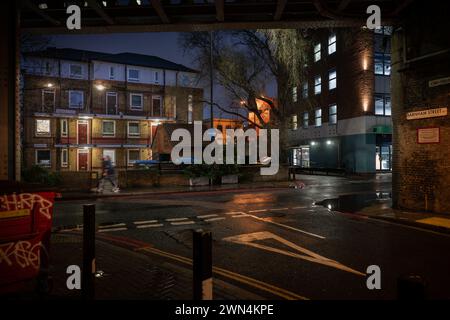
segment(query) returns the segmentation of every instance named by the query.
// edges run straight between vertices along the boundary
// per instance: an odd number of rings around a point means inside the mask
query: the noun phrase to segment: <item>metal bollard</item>
[[[213,300],[212,268],[212,236],[210,231],[196,230],[193,233],[193,296],[194,300]]]
[[[423,279],[419,276],[411,275],[407,275],[409,276],[404,276],[400,277],[397,281],[398,295],[398,300],[423,300],[426,298],[425,291],[425,283]]]
[[[95,223],[95,204],[83,205],[83,258],[82,281],[82,295],[83,299],[90,300],[94,299],[95,293],[95,286],[94,286],[96,266],[95,265],[95,234],[96,230]]]

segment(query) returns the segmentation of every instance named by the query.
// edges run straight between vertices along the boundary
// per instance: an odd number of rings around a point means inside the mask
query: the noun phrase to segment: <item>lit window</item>
[[[84,92],[82,91],[69,91],[69,108],[71,108],[82,109],[84,105]]]
[[[61,149],[61,167],[68,167],[68,149]]]
[[[304,112],[303,115],[303,126],[304,128],[308,128],[309,124],[309,112]]]
[[[320,109],[316,109],[315,112],[315,125],[316,127],[320,127],[322,124],[322,110]]]
[[[329,71],[329,90],[332,90],[336,88],[337,84],[337,74],[335,69],[333,69]]]
[[[107,136],[114,137],[115,135],[115,121],[111,120],[105,120],[103,121],[102,122],[102,132],[103,136]]]
[[[139,160],[140,160],[140,152],[137,148],[136,150],[128,150],[128,165],[130,166],[134,165],[134,163]]]
[[[375,94],[374,97],[375,111],[375,115],[387,116],[391,116],[392,112],[391,107],[391,99],[390,95],[386,94]]]
[[[68,123],[67,119],[61,119],[61,123],[60,121],[61,127],[61,137],[67,137],[68,135]]]
[[[380,75],[390,75],[391,73],[391,59],[390,54],[376,53],[375,52],[374,65],[374,70],[375,74]]]
[[[111,159],[111,163],[114,167],[116,164],[116,153],[114,149],[104,149],[103,152],[103,157],[109,156],[109,158]]]
[[[36,164],[41,166],[50,167],[51,165],[51,154],[50,150],[36,150]]]
[[[49,119],[36,119],[36,136],[50,136],[51,134],[51,124]]]
[[[316,95],[321,93],[321,78],[320,76],[316,76],[315,78],[314,85],[315,83],[314,91]]]
[[[303,98],[308,98],[308,84],[306,81],[303,85],[302,90],[302,94]]]
[[[329,124],[336,124],[337,122],[337,105],[335,104],[331,105],[330,104],[329,111]]]
[[[155,73],[155,82],[158,83],[159,81],[159,73],[157,70]]]
[[[187,120],[190,125],[193,121],[193,95],[188,95],[188,115]]]
[[[133,110],[143,110],[143,94],[132,94],[134,93],[130,94],[130,109]]]
[[[140,127],[139,122],[128,122],[128,136],[131,137],[140,137]]]
[[[297,115],[292,115],[291,119],[292,123],[292,128],[293,130],[297,130],[298,126],[297,117]]]
[[[314,46],[314,62],[316,62],[320,60],[321,58],[321,44],[319,43]]]
[[[336,52],[336,34],[331,34],[328,39],[328,54],[330,55]]]
[[[131,81],[139,81],[140,79],[140,71],[136,69],[129,69],[128,72],[128,80]]]
[[[297,102],[298,98],[297,92],[297,88],[295,85],[292,89],[292,98],[293,102]]]
[[[70,67],[70,77],[73,78],[82,78],[83,74],[82,73],[82,66],[80,65],[71,64]]]

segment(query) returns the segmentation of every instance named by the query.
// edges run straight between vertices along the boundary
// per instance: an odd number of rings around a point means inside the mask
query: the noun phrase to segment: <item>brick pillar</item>
[[[429,4],[416,4],[406,17],[401,29],[397,29],[392,38],[392,75],[393,135],[393,203],[394,207],[420,211],[429,211],[441,213],[450,213],[450,116],[445,116],[411,120],[407,119],[407,112],[419,111],[440,108],[450,108],[450,83],[430,87],[430,81],[450,77],[450,52],[442,51],[450,48],[450,43],[447,31],[450,27],[447,2]],[[440,143],[429,144],[418,144],[418,128],[440,128]]]

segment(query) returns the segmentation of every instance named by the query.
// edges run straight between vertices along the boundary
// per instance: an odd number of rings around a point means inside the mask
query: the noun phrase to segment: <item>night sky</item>
[[[185,54],[178,41],[179,33],[166,33],[138,33],[116,34],[80,35],[61,35],[51,36],[52,41],[51,45],[60,48],[73,48],[111,53],[128,52],[132,52],[142,54],[154,55],[189,67],[196,68],[193,57],[187,53]],[[214,96],[214,101],[223,106],[229,105],[230,101],[223,89],[215,84]],[[207,81],[203,86],[205,91],[204,93],[205,99],[209,99],[209,82]],[[234,116],[221,113],[216,109],[214,117],[225,117],[229,118]],[[209,118],[209,106],[204,110],[204,118]],[[273,90],[267,94],[274,96]]]

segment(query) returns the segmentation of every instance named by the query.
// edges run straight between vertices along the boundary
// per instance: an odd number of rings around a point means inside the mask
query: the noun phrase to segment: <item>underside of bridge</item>
[[[28,32],[36,34],[85,33],[196,31],[223,29],[360,27],[365,25],[368,15],[366,11],[369,5],[378,5],[381,9],[382,24],[395,26],[392,49],[393,53],[392,93],[394,130],[393,200],[395,206],[418,210],[450,212],[450,178],[448,173],[450,166],[450,132],[448,115],[434,118],[408,119],[407,113],[435,108],[447,108],[450,101],[449,84],[431,86],[429,82],[450,76],[450,71],[448,7],[445,1],[430,2],[403,0],[301,0],[225,1],[103,0],[75,0],[69,1],[47,0],[28,0],[12,1],[2,1],[1,6],[0,86],[0,180],[20,180],[20,143],[19,76],[18,42],[20,32]],[[80,30],[68,30],[66,26],[67,7],[76,3],[81,9],[82,25]],[[423,127],[439,128],[439,143],[431,144],[418,143],[418,130]]]

